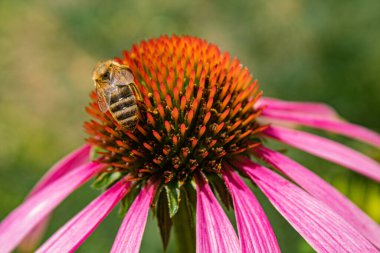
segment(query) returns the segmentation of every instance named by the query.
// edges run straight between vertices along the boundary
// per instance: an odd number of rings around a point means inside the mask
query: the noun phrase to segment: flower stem
[[[195,251],[196,240],[195,239],[195,223],[194,214],[195,216],[194,207],[190,204],[196,204],[190,200],[191,196],[191,191],[190,193],[188,188],[187,190],[181,190],[181,196],[183,196],[179,209],[177,213],[173,218],[174,220],[173,224],[174,226],[175,236],[176,240],[177,252],[186,253],[194,253]]]

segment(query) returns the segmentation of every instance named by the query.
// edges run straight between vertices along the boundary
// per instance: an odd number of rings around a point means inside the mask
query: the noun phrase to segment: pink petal
[[[69,172],[77,167],[82,165],[88,162],[90,154],[91,146],[89,145],[85,145],[71,153],[62,159],[54,165],[52,167],[35,186],[29,194],[30,197],[65,174]],[[48,216],[34,227],[29,233],[23,240],[18,247],[22,252],[31,252],[41,240],[44,234],[49,222],[49,216]]]
[[[285,112],[283,111],[266,108],[262,112],[261,116],[267,117],[268,119],[272,119],[285,121],[322,129],[346,136],[366,142],[376,147],[380,147],[380,135],[375,132],[358,125],[353,124],[342,121],[332,119],[318,115],[314,115],[306,113],[301,113],[289,111]]]
[[[196,253],[226,253],[241,252],[238,239],[233,227],[211,190],[208,184],[201,179],[197,179],[197,197],[196,220]]]
[[[127,213],[119,230],[115,240],[112,248],[111,253],[135,253],[139,252],[140,247],[143,234],[145,227],[150,206],[153,200],[156,191],[157,185],[155,184],[148,183],[141,191],[132,204]]]
[[[111,211],[120,200],[129,192],[131,183],[124,180],[121,180],[92,202],[84,209],[62,227],[53,235],[36,251],[37,253],[50,252],[74,252],[88,237]]]
[[[265,130],[264,133],[269,136],[282,142],[305,151],[348,168],[359,173],[369,177],[379,182],[380,182],[380,166],[377,162],[366,156],[341,144],[335,142],[328,139],[324,138],[300,131],[277,127],[272,126]]]
[[[14,249],[31,230],[34,227],[40,222],[61,202],[72,192],[81,185],[83,184],[100,171],[104,166],[97,163],[91,162],[76,169],[68,173],[48,186],[29,198],[4,219],[0,225],[0,243],[2,252],[9,252]]]
[[[374,244],[380,248],[380,226],[375,222],[341,193],[315,174],[301,165],[281,154],[265,148],[256,149],[256,153],[269,163],[287,176],[315,197],[325,203],[334,211],[342,217],[358,231]],[[244,161],[249,162],[249,159]]]
[[[319,115],[333,119],[339,119],[339,117],[335,110],[331,107],[327,105],[322,103],[306,102],[301,102],[287,101],[266,97],[262,97],[255,106],[260,107],[264,106],[269,109],[273,109],[283,111],[291,111],[310,114]]]
[[[248,175],[258,186],[268,198],[275,207],[317,252],[378,252],[374,246],[370,243],[358,232],[352,227],[340,216],[330,209],[327,205],[308,194],[295,185],[289,182],[277,174],[262,166],[252,163],[244,163],[237,166]]]
[[[224,166],[223,177],[232,197],[239,234],[241,248],[243,253],[258,252],[281,252],[271,226],[261,206],[250,189],[245,184],[241,178],[225,163]]]

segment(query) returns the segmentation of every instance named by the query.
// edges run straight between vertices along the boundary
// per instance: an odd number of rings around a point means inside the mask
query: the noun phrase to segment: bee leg
[[[136,100],[141,101],[143,101],[142,95],[138,88],[137,88],[136,84],[132,83],[130,86],[130,87],[132,90],[136,98]]]
[[[148,110],[148,109],[145,103],[144,103],[140,100],[135,101],[137,102],[137,105],[139,109],[138,114],[139,114],[139,118],[144,120],[145,122],[146,118],[146,113]]]

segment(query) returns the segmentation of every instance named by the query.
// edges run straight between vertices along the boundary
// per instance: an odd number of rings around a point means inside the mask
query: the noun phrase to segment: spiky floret
[[[143,99],[140,104],[140,120],[134,132],[123,131],[109,113],[104,114],[100,111],[96,102],[96,93],[91,94],[92,101],[87,110],[95,119],[85,123],[85,128],[90,136],[87,141],[100,148],[104,163],[110,165],[110,172],[117,171],[137,179],[159,178],[164,183],[176,181],[182,184],[193,177],[194,173],[201,172],[207,174],[220,172],[222,161],[257,145],[261,142],[257,136],[264,128],[257,123],[256,118],[262,113],[253,107],[260,95],[259,86],[247,69],[236,59],[232,59],[227,52],[222,53],[218,47],[203,40],[192,37],[163,36],[157,39],[152,39],[133,46],[131,50],[123,52],[123,58],[115,60],[130,67],[135,77],[135,82],[142,95]]]

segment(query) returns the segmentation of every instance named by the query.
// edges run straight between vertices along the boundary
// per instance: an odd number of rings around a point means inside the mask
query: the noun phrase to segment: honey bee
[[[127,66],[119,64],[118,62],[112,60],[109,60],[98,63],[95,67],[93,73],[93,79],[96,89],[98,106],[102,112],[110,112],[112,116],[124,130],[130,131],[134,132],[139,120],[139,109],[137,103],[142,100],[141,94],[134,82],[134,77],[131,71]]]

